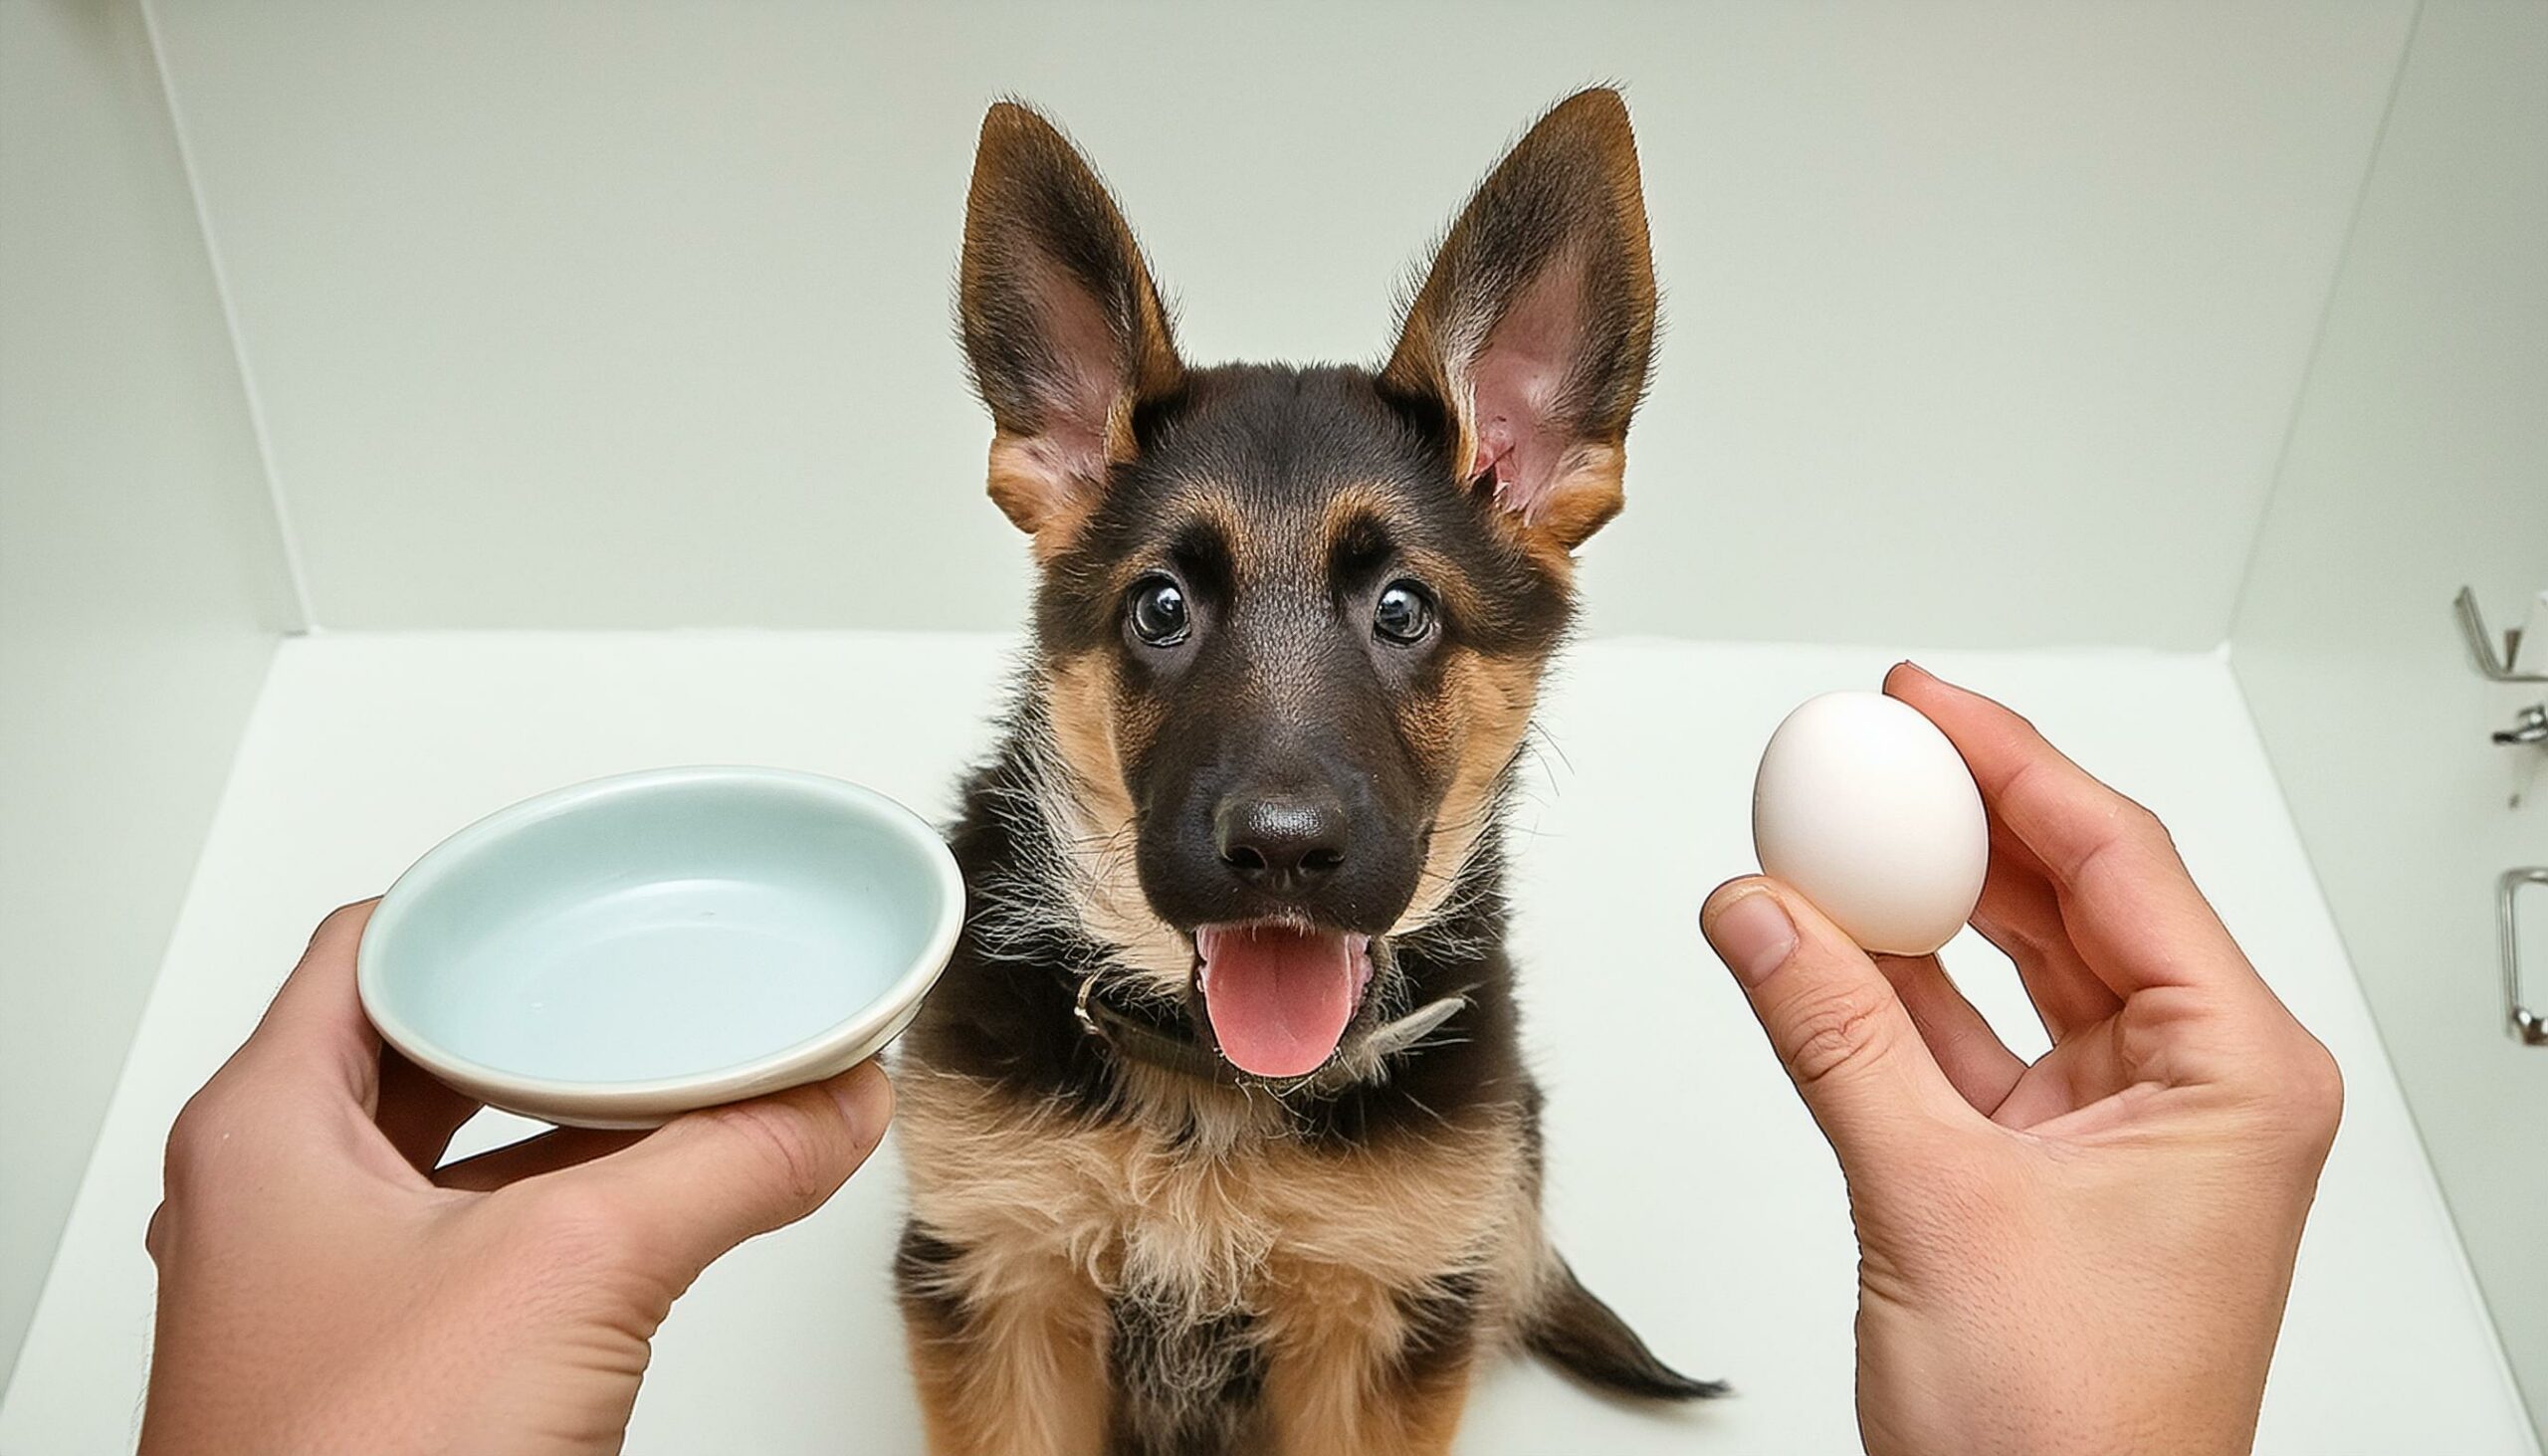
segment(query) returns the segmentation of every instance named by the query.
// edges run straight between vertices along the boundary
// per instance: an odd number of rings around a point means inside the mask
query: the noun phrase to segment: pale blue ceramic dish
[[[907,1025],[949,958],[963,917],[961,876],[940,835],[899,803],[861,786],[809,773],[757,767],[679,767],[632,773],[558,789],[495,813],[429,851],[383,897],[360,941],[357,981],[363,1006],[385,1041],[436,1077],[492,1106],[553,1123],[600,1128],[648,1128],[676,1114],[829,1077],[876,1053]]]

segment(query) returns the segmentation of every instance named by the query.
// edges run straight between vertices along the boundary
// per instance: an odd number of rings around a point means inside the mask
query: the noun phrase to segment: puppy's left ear
[[[1450,231],[1406,312],[1398,341],[1381,377],[1383,386],[1437,402],[1452,423],[1455,469],[1514,518],[1526,534],[1571,551],[1621,509],[1625,433],[1643,390],[1653,347],[1656,296],[1638,165],[1628,113],[1616,91],[1595,88],[1567,99],[1540,120],[1481,184]]]

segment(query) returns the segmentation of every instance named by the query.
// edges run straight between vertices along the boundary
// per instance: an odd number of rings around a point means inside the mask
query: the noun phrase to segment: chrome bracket
[[[2507,629],[2503,634],[2500,655],[2471,588],[2462,587],[2454,600],[2455,609],[2463,632],[2480,673],[2490,681],[2512,683],[2548,683],[2548,673],[2514,671],[2523,632],[2520,628]]]
[[[2498,928],[2501,944],[2503,990],[2508,1031],[2526,1046],[2548,1046],[2548,1019],[2524,1004],[2522,997],[2520,954],[2515,903],[2520,890],[2529,886],[2548,886],[2548,867],[2528,867],[2506,871],[2498,882]]]

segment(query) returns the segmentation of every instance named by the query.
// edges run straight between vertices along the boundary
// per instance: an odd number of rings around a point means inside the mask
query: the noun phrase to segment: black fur
[[[1254,1337],[1253,1322],[1243,1314],[1223,1314],[1197,1322],[1180,1319],[1174,1291],[1131,1291],[1113,1301],[1110,1366],[1118,1378],[1113,1422],[1120,1456],[1215,1456],[1256,1446],[1266,1359]]]
[[[1560,1261],[1558,1282],[1536,1320],[1526,1330],[1527,1347],[1565,1372],[1596,1388],[1640,1398],[1674,1400],[1716,1397],[1730,1392],[1725,1382],[1692,1379],[1661,1362],[1617,1314],[1581,1284],[1570,1268]]]
[[[1397,1301],[1408,1332],[1395,1374],[1411,1390],[1420,1390],[1461,1370],[1476,1352],[1479,1336],[1479,1281],[1472,1271],[1456,1271],[1439,1278],[1431,1288],[1403,1293]]]
[[[963,1321],[962,1303],[946,1289],[949,1273],[959,1252],[955,1246],[933,1236],[916,1225],[907,1223],[897,1249],[894,1266],[895,1281],[909,1314],[926,1320],[933,1336],[946,1339],[961,1329]]]

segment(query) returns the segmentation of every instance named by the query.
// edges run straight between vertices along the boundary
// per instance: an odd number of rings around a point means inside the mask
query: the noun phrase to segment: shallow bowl
[[[685,1112],[827,1078],[876,1053],[908,1024],[948,960],[963,917],[963,886],[951,852],[932,828],[890,797],[814,773],[755,767],[681,767],[630,773],[558,789],[497,812],[427,852],[382,898],[359,943],[357,980],[363,1007],[385,1041],[429,1073],[489,1105],[551,1123],[598,1128],[644,1128]]]

